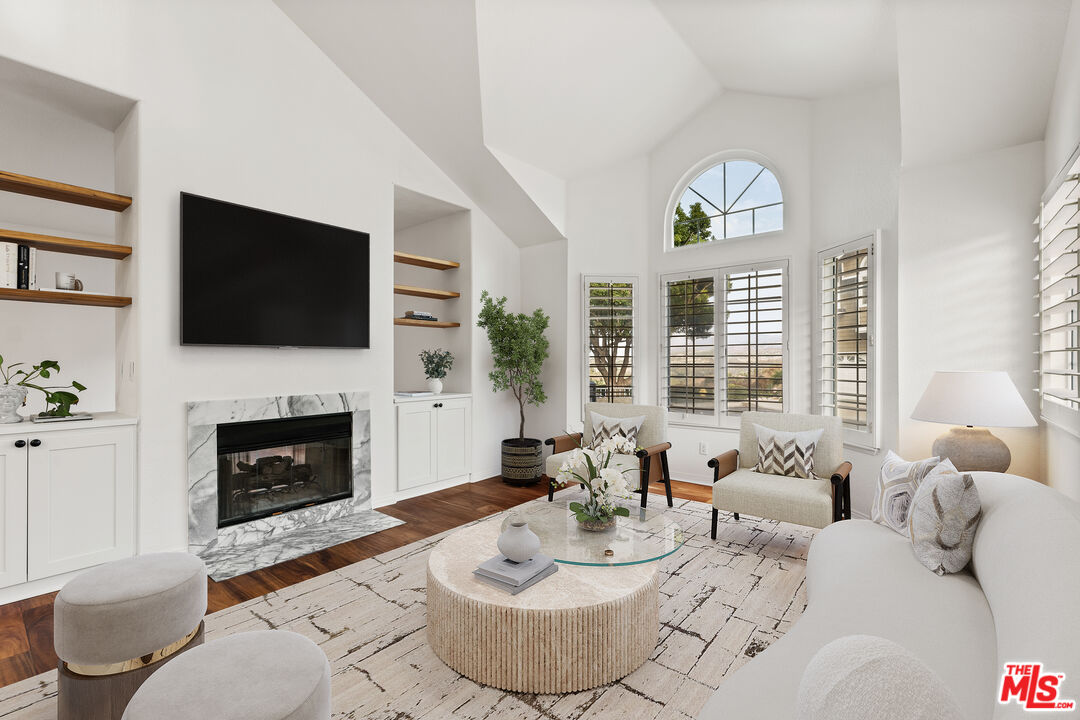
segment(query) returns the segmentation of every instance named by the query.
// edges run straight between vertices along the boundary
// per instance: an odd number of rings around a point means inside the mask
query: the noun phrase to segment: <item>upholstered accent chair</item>
[[[671,485],[667,456],[671,443],[667,441],[667,410],[660,406],[604,403],[585,403],[584,432],[550,438],[544,442],[553,449],[545,464],[549,501],[553,500],[555,487],[551,485],[568,453],[581,444],[587,445],[592,440],[593,430],[591,422],[592,412],[611,418],[628,418],[644,416],[645,420],[639,432],[637,442],[639,449],[635,456],[617,454],[612,457],[611,465],[626,472],[627,480],[632,490],[641,494],[640,506],[647,507],[648,486],[651,481],[659,481],[665,485],[668,507],[673,505]]]
[[[843,446],[842,421],[839,417],[755,412],[744,412],[741,417],[739,449],[729,451],[709,460],[708,466],[713,469],[713,505],[711,537],[716,540],[718,516],[720,510],[733,512],[735,519],[739,520],[739,513],[819,528],[823,528],[832,522],[851,518],[850,497],[850,479],[851,463],[842,460]],[[754,471],[759,456],[755,424],[782,432],[798,432],[820,429],[824,430],[814,453],[815,478],[802,478],[759,473]]]

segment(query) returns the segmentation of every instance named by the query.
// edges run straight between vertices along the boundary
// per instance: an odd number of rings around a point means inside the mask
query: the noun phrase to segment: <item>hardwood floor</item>
[[[529,487],[516,487],[505,484],[498,477],[431,493],[383,507],[378,510],[406,522],[402,525],[267,568],[221,582],[208,581],[208,614],[303,581],[517,505],[546,494],[546,488],[542,483]],[[55,668],[58,660],[53,650],[53,602],[56,592],[0,606],[0,686],[8,685]],[[673,480],[673,496],[711,503],[711,487]],[[664,495],[664,485],[650,484],[650,494]]]

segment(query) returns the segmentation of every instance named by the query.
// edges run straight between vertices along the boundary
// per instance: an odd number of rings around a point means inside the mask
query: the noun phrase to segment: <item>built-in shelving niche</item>
[[[425,380],[418,356],[420,350],[439,348],[450,350],[455,356],[454,366],[444,383],[446,392],[470,392],[470,334],[460,328],[470,326],[471,278],[470,274],[471,238],[471,216],[466,208],[402,187],[395,187],[394,277],[393,294],[395,337],[395,390],[416,390],[424,388]],[[439,319],[434,321],[405,317],[408,310],[430,313]]]

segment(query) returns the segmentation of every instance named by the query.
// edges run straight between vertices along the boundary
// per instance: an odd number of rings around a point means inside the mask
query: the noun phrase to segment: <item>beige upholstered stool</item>
[[[248,720],[330,720],[330,666],[324,653],[316,644],[301,635],[286,631],[268,630],[234,634],[206,644],[180,656],[149,678],[130,701],[122,720]]]
[[[119,720],[130,698],[148,677],[183,651],[203,643],[203,619],[207,605],[206,567],[198,557],[185,553],[158,553],[108,563],[86,572],[64,585],[54,602],[54,645],[59,658],[58,695],[58,720]]]

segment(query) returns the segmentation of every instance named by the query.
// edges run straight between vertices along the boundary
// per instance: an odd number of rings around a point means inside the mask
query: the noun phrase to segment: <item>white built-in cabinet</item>
[[[405,491],[431,484],[457,480],[466,481],[470,479],[472,408],[470,395],[447,394],[427,397],[395,400],[397,416],[397,446],[398,490]]]
[[[61,424],[21,424],[0,426],[0,494],[3,504],[0,514],[2,547],[0,551],[0,588],[39,580],[134,555],[136,495],[135,470],[136,437],[134,419],[110,415],[103,419]]]

